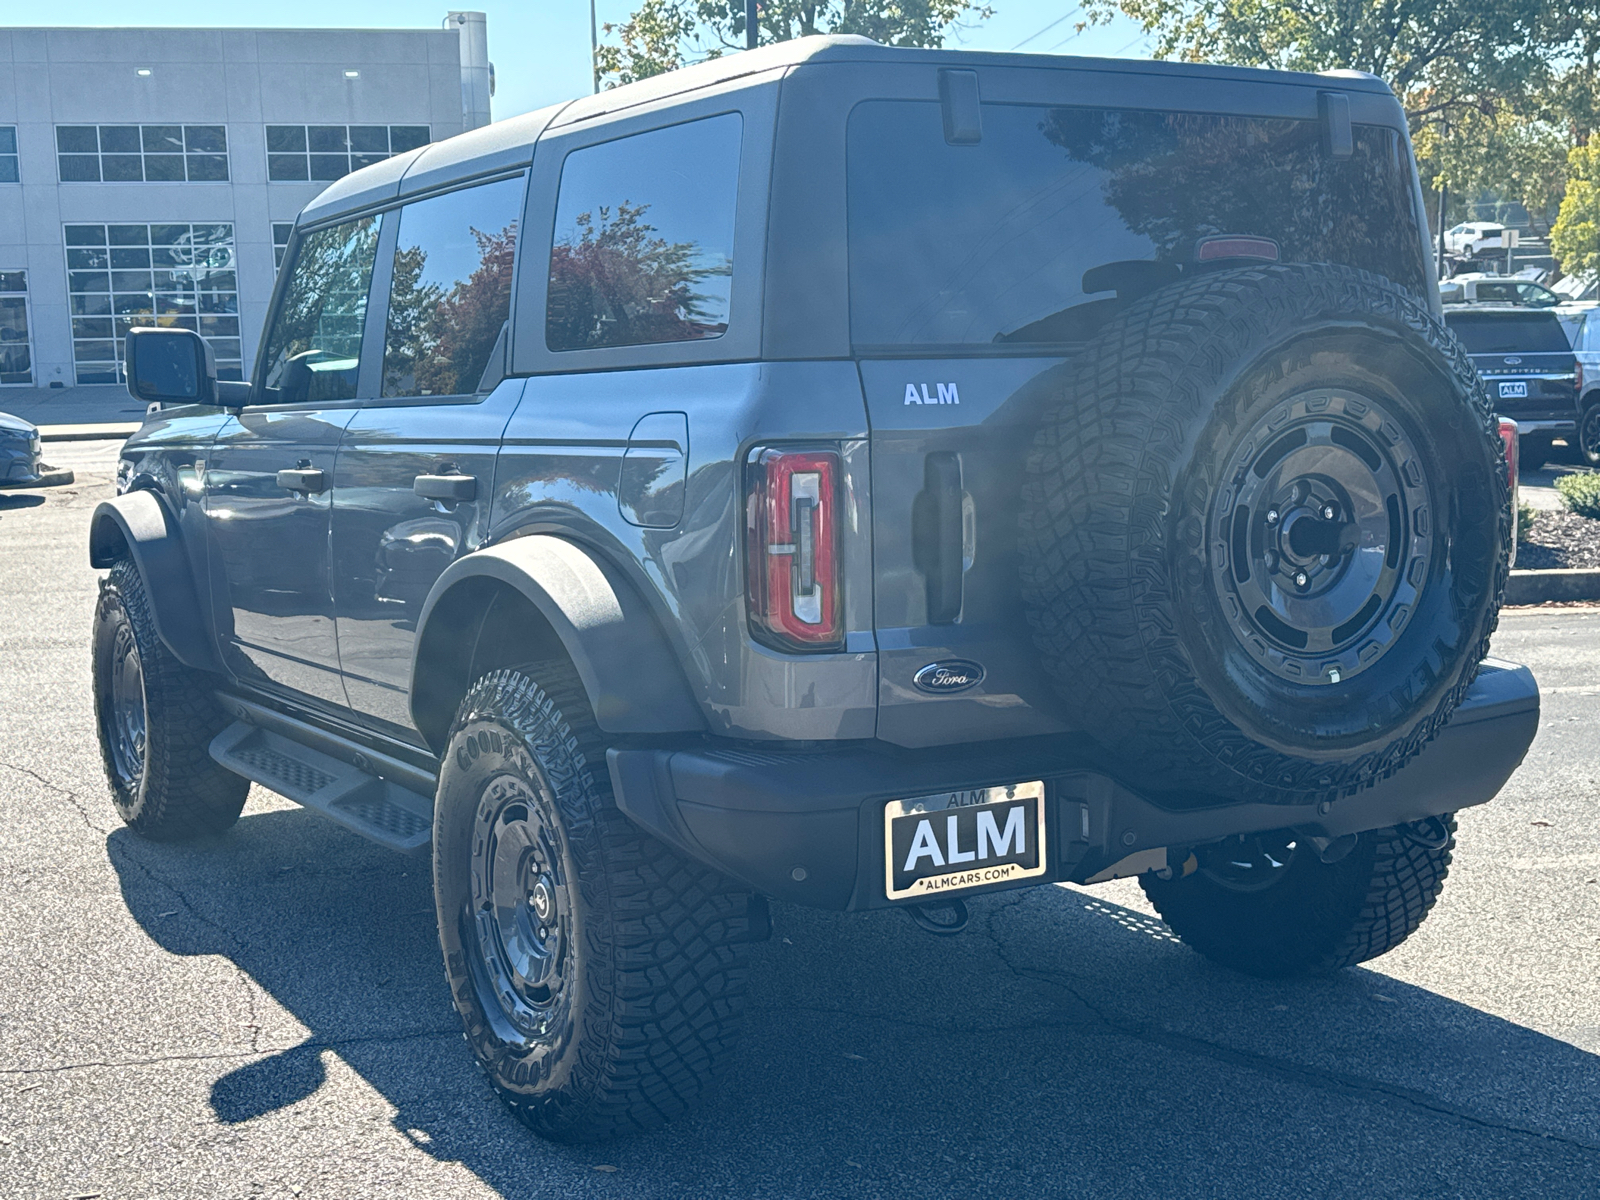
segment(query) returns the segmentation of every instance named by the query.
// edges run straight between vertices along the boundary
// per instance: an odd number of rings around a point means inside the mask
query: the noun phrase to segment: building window
[[[20,270],[0,270],[0,385],[29,385],[33,383],[27,300],[27,272]]]
[[[267,125],[266,130],[268,157],[268,178],[272,181],[332,181],[360,168],[429,143],[429,126],[397,125]]]
[[[59,178],[63,182],[119,181],[144,182],[224,182],[229,180],[226,129],[220,125],[60,125],[56,127]]]
[[[233,225],[229,224],[173,224],[68,225],[64,227],[76,379],[79,384],[120,382],[123,339],[130,328],[156,326],[197,330],[213,348],[219,379],[242,379]]]
[[[0,183],[15,183],[20,182],[17,135],[16,126],[0,125]]]
[[[281,269],[284,256],[294,227],[292,223],[272,223],[272,229],[275,269]]]

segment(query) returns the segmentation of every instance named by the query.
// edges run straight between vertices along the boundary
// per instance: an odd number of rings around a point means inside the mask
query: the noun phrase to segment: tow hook
[[[907,906],[903,910],[916,925],[927,932],[942,936],[951,936],[960,933],[968,926],[970,912],[962,899],[951,897]],[[948,919],[936,917],[936,913],[948,913]]]
[[[1431,816],[1398,827],[1401,833],[1411,841],[1429,850],[1443,849],[1448,843],[1451,835],[1446,819],[1439,816]]]

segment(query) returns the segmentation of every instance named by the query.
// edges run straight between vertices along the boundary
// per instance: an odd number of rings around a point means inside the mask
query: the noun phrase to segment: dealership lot
[[[1600,1157],[1600,611],[1507,614],[1494,650],[1532,666],[1544,690],[1544,724],[1527,761],[1495,804],[1463,813],[1456,865],[1436,913],[1400,951],[1330,981],[1266,984],[1226,974],[1176,944],[1129,881],[1093,890],[1051,886],[979,901],[964,936],[934,939],[894,912],[855,918],[775,906],[773,939],[756,950],[748,1039],[717,1099],[695,1116],[651,1137],[588,1148],[550,1147],[522,1131],[479,1081],[442,983],[425,860],[401,860],[257,788],[236,830],[210,843],[176,847],[141,842],[120,827],[104,791],[89,704],[87,638],[96,585],[83,549],[89,511],[111,489],[114,443],[52,443],[49,458],[78,472],[78,484],[48,493],[0,493],[0,1193],[7,1197],[455,1196],[666,1197],[1069,1195],[1545,1196],[1595,1194]]]

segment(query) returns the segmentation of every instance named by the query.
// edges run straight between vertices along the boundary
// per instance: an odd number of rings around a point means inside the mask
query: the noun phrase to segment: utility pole
[[[600,75],[598,64],[598,50],[596,12],[596,0],[590,0],[591,50],[591,57],[593,88],[594,93],[599,93]]]
[[[757,0],[745,0],[746,38],[747,49],[756,49],[759,39],[758,14],[758,5]]]

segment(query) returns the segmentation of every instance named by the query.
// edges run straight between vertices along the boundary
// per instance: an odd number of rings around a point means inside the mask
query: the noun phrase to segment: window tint
[[[716,338],[727,330],[742,121],[735,113],[636,135],[570,153],[563,164],[550,265],[546,344],[554,351]]]
[[[310,233],[300,240],[290,279],[266,343],[263,403],[327,402],[355,397],[365,313],[379,230],[378,217],[367,217]]]
[[[384,397],[467,395],[477,389],[509,313],[514,253],[525,179],[520,177],[441,195],[405,206],[400,212],[385,341],[383,376]]]
[[[1446,313],[1446,323],[1472,354],[1570,353],[1572,347],[1555,313],[1546,312],[1515,312],[1469,313]]]
[[[1076,342],[1088,338],[1127,301],[1194,269],[1197,241],[1210,235],[1243,234],[1274,240],[1283,261],[1341,263],[1381,273],[1423,295],[1428,290],[1408,162],[1395,132],[1357,125],[1352,158],[1340,160],[1324,155],[1317,122],[1111,109],[982,105],[982,140],[969,146],[947,144],[938,102],[873,101],[856,106],[849,121],[847,147],[852,331],[858,345]]]

